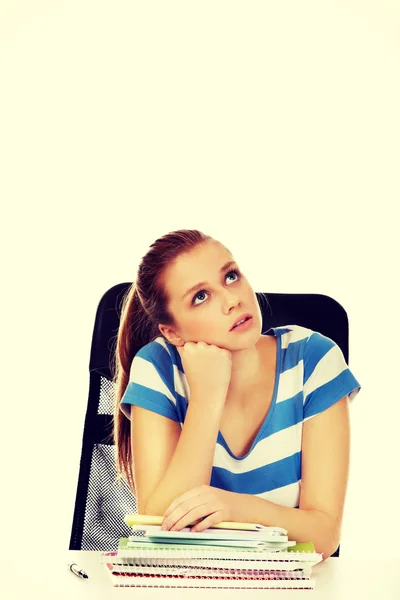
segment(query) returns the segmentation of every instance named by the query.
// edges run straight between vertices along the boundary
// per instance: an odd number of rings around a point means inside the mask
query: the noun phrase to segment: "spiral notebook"
[[[280,561],[250,559],[244,560],[232,557],[232,550],[227,548],[215,550],[213,559],[193,558],[191,550],[174,547],[167,549],[176,559],[164,558],[165,549],[157,551],[153,549],[151,557],[147,547],[133,552],[129,550],[130,556],[124,558],[115,552],[103,554],[102,559],[113,586],[118,587],[198,588],[285,589],[314,589],[315,582],[311,575],[311,566],[316,561],[295,560],[295,558],[281,557]],[[260,551],[246,549],[246,558],[249,554],[259,555]],[[123,548],[126,544],[122,539],[119,546]],[[299,553],[293,553],[294,557]]]
[[[127,515],[125,522],[131,526],[134,534],[149,534],[142,537],[131,536],[119,539],[118,552],[102,553],[101,558],[114,586],[122,587],[225,588],[261,588],[314,589],[314,581],[311,576],[311,567],[322,560],[322,555],[316,552],[312,543],[298,544],[287,539],[287,531],[281,528],[269,528],[258,524],[220,523],[215,527],[187,536],[187,527],[177,532],[165,531],[159,535],[162,518],[136,515]],[[249,547],[241,546],[247,539],[254,544],[255,531],[262,537],[275,541],[263,543],[275,545],[274,549],[267,547]],[[214,545],[220,541],[213,536],[206,539],[206,532],[211,532],[222,538],[223,546]],[[284,544],[292,544],[292,547],[280,550],[275,546],[280,544],[282,539]],[[238,536],[240,546],[236,546]]]
[[[243,549],[190,546],[155,544],[151,548],[146,544],[140,546],[139,542],[135,549],[127,546],[127,537],[119,540],[118,552],[103,553],[101,557],[114,587],[231,588],[257,588],[314,589],[311,567],[323,558],[315,552],[270,552],[257,549]]]
[[[309,576],[301,574],[294,575],[270,572],[256,573],[239,570],[233,571],[228,569],[223,573],[210,569],[203,574],[187,571],[182,574],[177,573],[173,574],[158,574],[142,572],[116,572],[111,564],[105,564],[114,587],[179,588],[198,588],[245,589],[314,589],[316,581]]]

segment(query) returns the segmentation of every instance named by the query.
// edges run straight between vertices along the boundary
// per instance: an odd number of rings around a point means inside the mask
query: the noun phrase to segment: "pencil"
[[[124,518],[125,523],[129,526],[140,525],[162,525],[163,520],[162,516],[145,515],[133,514],[127,514]],[[232,522],[220,522],[213,525],[209,528],[239,530],[254,531],[258,530],[257,524],[250,523]],[[196,521],[187,525],[188,527],[193,526],[196,522]]]

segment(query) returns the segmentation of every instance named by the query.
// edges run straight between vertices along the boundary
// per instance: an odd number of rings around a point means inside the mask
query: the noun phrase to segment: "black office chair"
[[[117,551],[119,538],[131,536],[131,529],[124,522],[124,515],[137,512],[136,500],[125,480],[116,485],[115,446],[112,441],[112,421],[114,401],[114,389],[111,366],[119,324],[122,298],[132,283],[121,283],[109,289],[100,300],[95,319],[89,367],[90,379],[88,403],[83,434],[79,475],[69,550],[88,550]],[[348,320],[346,311],[336,300],[322,294],[256,293],[262,315],[262,334],[272,327],[296,324],[315,330],[332,339],[341,349],[348,365]],[[339,556],[340,544],[332,556]]]

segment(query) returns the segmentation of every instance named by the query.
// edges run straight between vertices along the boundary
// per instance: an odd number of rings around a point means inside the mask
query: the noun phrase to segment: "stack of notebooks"
[[[277,527],[266,527],[258,524],[229,522],[221,522],[201,532],[190,532],[190,526],[177,531],[161,531],[162,517],[145,515],[130,514],[125,517],[126,524],[132,528],[132,536],[119,539],[118,552],[101,552],[101,561],[105,566],[114,586],[124,587],[201,588],[261,588],[314,589],[315,581],[312,577],[312,567],[322,560],[322,554],[316,553],[312,542],[297,544],[288,540],[287,530]]]

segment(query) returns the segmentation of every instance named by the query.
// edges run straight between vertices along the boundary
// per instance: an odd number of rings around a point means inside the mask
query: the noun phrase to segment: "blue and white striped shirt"
[[[277,356],[275,385],[271,406],[247,454],[242,457],[235,457],[219,430],[214,455],[210,485],[233,492],[252,494],[281,505],[298,508],[300,499],[302,426],[304,422],[331,406],[347,394],[352,401],[362,388],[347,365],[340,347],[332,340],[318,332],[298,325],[288,325],[269,329],[277,339]],[[133,359],[130,371],[130,379],[120,404],[120,409],[130,420],[130,405],[137,405],[176,421],[183,426],[190,397],[190,391],[179,354],[175,347],[160,336],[140,349]]]

